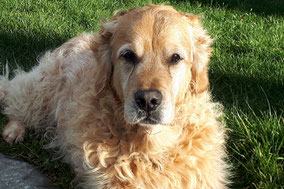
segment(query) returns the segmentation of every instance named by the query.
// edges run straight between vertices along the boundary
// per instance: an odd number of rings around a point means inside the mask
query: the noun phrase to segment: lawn
[[[227,149],[233,173],[231,188],[283,188],[284,184],[284,72],[284,3],[280,0],[237,0],[220,0],[180,1],[176,0],[168,1],[153,0],[152,3],[158,3],[169,4],[182,11],[201,15],[203,19],[203,24],[215,41],[213,46],[214,50],[210,65],[210,77],[211,89],[215,100],[220,102],[224,105],[225,119],[228,130],[228,138]],[[65,1],[55,0],[41,0],[37,1],[29,0],[1,0],[0,5],[0,70],[4,69],[6,62],[12,70],[20,66],[23,70],[28,70],[37,63],[37,59],[47,50],[58,46],[70,38],[85,31],[98,31],[100,20],[104,18],[110,18],[114,11],[126,9],[149,4],[150,1],[121,0],[117,1],[106,0],[102,1],[96,0],[69,0]],[[70,168],[59,160],[54,160],[54,152],[43,150],[39,137],[31,131],[26,135],[24,143],[10,146],[0,136],[0,153],[2,153],[21,158],[38,167],[51,178],[54,184],[62,188],[70,188],[74,174]],[[8,119],[0,114],[0,132]]]

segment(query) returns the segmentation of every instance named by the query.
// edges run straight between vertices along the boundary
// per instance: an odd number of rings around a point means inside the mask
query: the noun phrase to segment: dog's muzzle
[[[158,109],[162,103],[163,97],[162,93],[158,90],[154,90],[150,89],[151,90],[139,90],[135,92],[134,96],[134,100],[139,111],[138,112],[138,116],[141,120],[141,123],[148,124],[156,124],[160,122],[160,117]]]

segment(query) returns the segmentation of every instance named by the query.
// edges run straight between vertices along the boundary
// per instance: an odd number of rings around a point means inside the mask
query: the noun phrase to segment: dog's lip
[[[141,120],[140,122],[148,124],[155,125],[159,123],[159,121],[156,121],[158,120],[152,118],[152,117],[147,116],[147,117]]]
[[[140,118],[138,122],[139,123],[150,125],[155,125],[160,123],[159,120],[155,119],[152,115],[149,115],[148,112],[145,116],[141,117]]]
[[[135,103],[134,105],[136,113],[136,119],[133,123],[137,124],[146,125],[155,125],[160,124],[160,116],[158,112],[160,111],[158,110],[156,110],[151,112],[147,112],[139,109],[137,105]]]

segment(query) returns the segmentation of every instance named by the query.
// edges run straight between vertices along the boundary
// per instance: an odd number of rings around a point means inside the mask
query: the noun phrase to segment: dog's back
[[[63,105],[66,109],[67,104],[74,101],[74,96],[82,95],[84,88],[87,86],[82,86],[84,76],[91,68],[93,66],[94,56],[90,46],[93,35],[87,34],[72,39],[53,51],[47,52],[45,54],[39,61],[39,65],[27,73],[20,70],[15,71],[15,77],[10,81],[7,76],[1,76],[0,81],[0,100],[3,112],[10,120],[19,122],[24,127],[34,127],[41,130],[45,127],[51,126],[57,124],[55,121],[60,114],[67,110],[62,110]],[[12,142],[14,139],[7,139]],[[77,89],[73,89],[75,85]]]

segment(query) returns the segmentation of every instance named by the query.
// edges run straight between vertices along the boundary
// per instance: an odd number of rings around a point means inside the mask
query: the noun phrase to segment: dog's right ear
[[[114,34],[117,30],[119,25],[119,21],[121,17],[135,9],[132,9],[128,11],[122,11],[118,13],[114,14],[110,21],[103,21],[100,32],[99,32],[98,36],[93,42],[92,49],[95,55],[98,62],[97,63],[97,70],[95,75],[96,87],[95,85],[96,94],[98,94],[102,92],[107,86],[111,86],[110,84],[112,75],[113,67],[112,58],[112,54],[111,41]]]
[[[102,25],[97,37],[95,39],[92,44],[92,51],[93,51],[96,58],[97,63],[96,67],[95,80],[96,81],[95,92],[97,94],[101,93],[104,89],[112,85],[110,85],[112,74],[113,69],[112,56],[111,42],[113,34],[114,34],[118,27],[119,21],[116,15],[109,21],[103,21]]]

